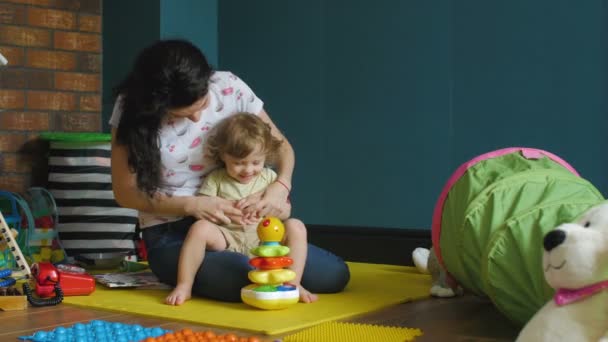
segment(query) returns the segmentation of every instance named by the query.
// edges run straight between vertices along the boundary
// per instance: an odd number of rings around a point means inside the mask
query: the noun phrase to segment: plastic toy
[[[23,310],[27,309],[27,298],[21,294],[17,288],[13,286],[9,287],[0,287],[0,310],[4,311]]]
[[[22,221],[22,225],[27,228],[27,235],[25,241],[25,249],[26,255],[30,260],[30,262],[49,262],[56,263],[63,262],[67,256],[58,236],[57,224],[59,215],[56,203],[53,196],[48,190],[38,187],[32,187],[27,190],[22,198],[15,194],[18,202],[22,208],[24,218]]]
[[[436,255],[432,247],[428,249],[421,247],[417,247],[412,253],[413,261],[419,272],[431,275],[432,284],[430,290],[430,294],[435,297],[446,298],[464,294],[464,290],[456,283],[439,263]]]
[[[27,282],[22,284],[22,288],[28,301],[33,307],[51,306],[59,304],[63,301],[63,293],[59,284],[60,283],[55,283],[52,287],[53,292],[55,297],[47,298],[43,298],[35,297],[32,292],[32,291]]]
[[[15,284],[17,278],[29,278],[31,275],[30,269],[22,254],[16,239],[17,231],[14,229],[10,229],[6,222],[1,212],[0,214],[0,244],[0,248],[6,251],[4,255],[5,266],[11,266],[14,270],[9,268],[0,270],[0,287],[6,288]],[[0,298],[0,309],[5,310],[24,310],[27,306],[26,297],[21,295],[16,291],[11,290],[10,293],[3,294]],[[7,254],[15,265],[9,265],[6,261],[8,260]]]
[[[0,235],[0,251],[2,251],[2,260],[0,260],[0,267],[13,268],[14,266],[14,258],[10,249],[6,241],[2,235]],[[16,241],[18,235],[18,231],[16,229],[10,228],[9,233],[13,240]]]
[[[12,271],[8,269],[3,269],[5,270],[0,270],[0,287],[8,287],[14,285],[17,281],[13,278],[8,278],[12,273]]]
[[[608,341],[608,293],[606,289],[608,285],[608,201],[588,210],[580,217],[573,222],[565,223],[548,232],[536,247],[543,252],[541,269],[547,282],[555,291],[554,295],[527,323],[518,336],[516,342]]]
[[[250,264],[257,269],[249,272],[248,277],[254,284],[246,286],[241,290],[241,298],[243,302],[254,307],[268,310],[283,309],[295,304],[299,301],[299,291],[297,287],[287,283],[296,277],[295,271],[283,268],[292,264],[292,259],[286,256],[289,252],[289,247],[281,245],[280,242],[284,235],[285,229],[281,221],[275,217],[266,217],[260,223],[257,228],[257,232],[261,245],[251,250],[251,253],[258,256],[250,260]]]
[[[56,227],[58,220],[58,211],[53,197],[46,189],[37,187],[32,187],[25,192],[23,197],[17,193],[5,191],[0,191],[0,209],[3,213],[8,226],[18,231],[19,233],[18,243],[24,256],[28,259],[30,263],[44,261],[56,263],[62,262],[66,257],[64,249],[58,237],[58,233]]]
[[[88,323],[77,323],[69,327],[58,327],[49,331],[38,331],[30,336],[19,336],[20,340],[39,342],[78,341],[115,342],[144,341],[150,337],[157,337],[172,331],[158,327],[147,328],[140,325],[136,325],[98,320],[93,320]]]
[[[14,231],[10,229],[1,212],[0,215],[0,244],[6,245],[6,250],[10,253],[11,257],[14,262],[14,270],[11,271],[11,275],[15,277],[19,277],[28,278],[31,276],[31,271],[27,263],[25,258],[22,253],[20,248],[14,235]]]
[[[591,207],[603,201],[604,197],[590,182],[580,177],[574,168],[561,158],[548,152],[531,148],[515,147],[488,152],[473,158],[456,169],[447,181],[436,203],[432,220],[432,246],[440,265],[468,292],[488,298],[508,318],[517,324],[523,325],[553,295],[553,290],[545,283],[540,245],[545,234],[561,223],[574,220]]]
[[[209,341],[254,342],[259,342],[262,340],[254,336],[244,337],[240,337],[233,333],[217,334],[210,330],[200,331],[193,331],[187,328],[176,332],[170,332],[156,338],[152,337],[145,340],[143,342],[180,341]]]
[[[58,271],[51,263],[39,263],[33,265],[33,274],[11,230],[5,220],[3,215],[0,212],[0,241],[6,245],[11,254],[16,266],[16,271],[6,270],[1,271],[0,278],[4,278],[8,276],[21,277],[28,279],[33,277],[36,283],[36,293],[41,297],[49,297],[54,295],[54,297],[49,299],[34,298],[27,282],[23,284],[23,290],[29,302],[34,306],[56,305],[62,301],[64,295],[78,295],[89,294],[93,292],[95,287],[95,283],[94,278],[89,275]],[[9,286],[15,283],[14,279],[2,281],[3,286]]]
[[[32,264],[32,275],[36,282],[36,294],[40,297],[49,297],[53,295],[53,289],[55,284],[59,284],[65,296],[88,295],[95,291],[95,281],[92,276],[81,272],[74,272],[65,268],[61,270],[57,268],[52,264],[47,262]]]
[[[21,216],[17,208],[17,204],[10,192],[0,190],[0,211],[3,215],[5,224],[8,230],[12,233],[12,237],[18,244],[17,237],[21,229]],[[16,267],[13,256],[9,248],[6,247],[6,240],[2,240],[0,244],[0,248],[2,251],[0,263],[0,267],[14,268]],[[2,239],[3,235],[0,235],[0,239]]]
[[[312,341],[333,342],[352,341],[361,342],[404,342],[415,341],[418,336],[422,336],[423,332],[420,329],[378,325],[372,324],[365,324],[345,322],[326,322],[307,329],[302,330],[290,335],[284,337],[283,342],[290,342]]]

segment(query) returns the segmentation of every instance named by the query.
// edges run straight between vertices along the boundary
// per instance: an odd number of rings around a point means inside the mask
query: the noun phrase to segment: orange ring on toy
[[[293,261],[290,257],[257,257],[249,260],[249,264],[254,267],[264,270],[275,269],[283,268],[292,265]]]

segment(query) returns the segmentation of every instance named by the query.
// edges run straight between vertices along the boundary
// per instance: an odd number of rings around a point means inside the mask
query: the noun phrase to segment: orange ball
[[[209,339],[217,337],[216,336],[216,334],[212,331],[204,331],[203,334],[203,336]]]

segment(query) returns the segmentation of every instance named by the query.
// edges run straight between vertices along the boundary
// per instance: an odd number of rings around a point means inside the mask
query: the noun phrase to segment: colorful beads
[[[58,327],[50,331],[38,331],[31,336],[22,336],[18,339],[29,341],[40,342],[118,342],[141,341],[151,337],[157,337],[172,331],[166,330],[159,327],[147,328],[140,325],[134,325],[115,322],[110,322],[99,320],[93,320],[88,323],[77,323],[69,327]]]
[[[253,336],[247,337],[242,337],[233,333],[217,334],[212,331],[193,331],[190,329],[184,329],[177,332],[170,333],[157,337],[145,339],[143,342],[261,342],[259,338]]]

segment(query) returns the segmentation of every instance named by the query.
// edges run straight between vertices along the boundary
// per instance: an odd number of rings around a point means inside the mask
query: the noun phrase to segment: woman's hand
[[[273,182],[264,191],[253,194],[243,199],[239,200],[236,204],[236,208],[241,209],[245,219],[254,221],[266,216],[280,216],[287,201],[289,192],[284,186],[277,182]]]
[[[242,210],[236,207],[234,202],[219,197],[203,196],[191,196],[184,210],[190,215],[198,219],[205,219],[216,224],[227,224],[231,223],[242,224],[243,220],[243,214]]]

